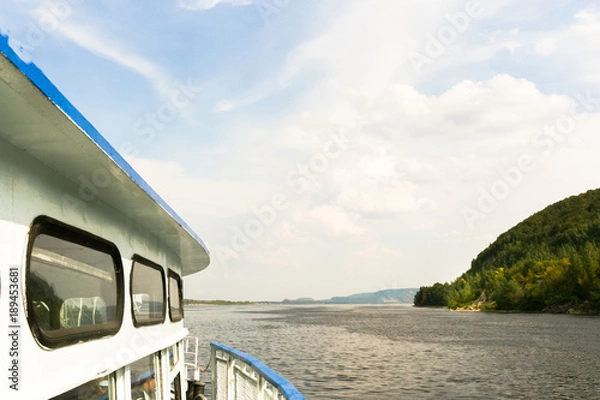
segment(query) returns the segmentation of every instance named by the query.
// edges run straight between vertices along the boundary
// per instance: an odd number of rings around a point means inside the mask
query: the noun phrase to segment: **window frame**
[[[131,312],[133,324],[136,328],[145,326],[158,325],[164,323],[166,319],[167,297],[166,279],[165,276],[164,268],[158,264],[138,255],[134,255],[132,261],[132,265],[130,277],[130,282],[129,286],[131,306]],[[159,271],[161,275],[162,283],[163,306],[160,320],[157,319],[153,320],[138,322],[135,313],[133,303],[133,275],[136,263],[143,265],[144,267],[148,267]]]
[[[172,322],[178,322],[184,319],[183,301],[183,284],[181,276],[173,270],[169,268],[168,273],[168,299],[169,317]],[[171,279],[174,279],[177,283],[178,288],[179,308],[179,315],[173,315],[171,299],[172,299],[171,286]]]
[[[27,312],[27,318],[30,329],[34,337],[39,344],[50,349],[54,349],[79,343],[86,342],[117,334],[122,326],[124,310],[124,299],[125,295],[123,266],[118,248],[115,244],[105,239],[78,228],[69,225],[47,216],[39,216],[32,222],[29,233],[27,247],[24,293]],[[35,239],[42,234],[47,235],[72,244],[104,253],[110,256],[113,262],[115,277],[116,300],[114,320],[103,324],[61,329],[54,331],[47,331],[41,328],[35,318],[33,298],[30,294],[31,270],[32,252],[34,248]]]

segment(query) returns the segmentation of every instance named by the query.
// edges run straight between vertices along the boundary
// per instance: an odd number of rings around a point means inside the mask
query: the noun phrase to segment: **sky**
[[[532,1],[264,0],[182,0],[172,1],[10,0],[0,5],[0,30],[25,60],[35,62],[66,96],[206,243],[211,253],[211,264],[205,271],[185,278],[185,297],[199,299],[262,300],[308,297],[317,299],[396,288],[413,288],[453,280],[470,268],[470,262],[500,234],[549,204],[600,186],[600,5],[593,1]]]

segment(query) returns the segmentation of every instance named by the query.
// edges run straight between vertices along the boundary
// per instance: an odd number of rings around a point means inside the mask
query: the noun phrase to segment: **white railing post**
[[[257,400],[264,400],[264,396],[262,390],[262,380],[263,380],[262,376],[259,375],[258,378],[256,385],[257,385],[257,389],[258,395]]]
[[[235,359],[228,353],[227,368],[227,400],[235,400],[236,396],[235,389]]]
[[[211,390],[211,400],[217,400],[217,392],[218,388],[217,381],[218,383],[217,370],[217,350],[215,347],[211,346],[211,361],[210,359],[211,367],[211,383],[212,381]]]
[[[185,375],[186,380],[190,379],[189,378],[188,369],[191,368],[193,369],[193,381],[200,381],[200,367],[198,364],[198,337],[189,336],[185,337],[183,342],[184,346],[184,361],[183,359],[186,377]]]

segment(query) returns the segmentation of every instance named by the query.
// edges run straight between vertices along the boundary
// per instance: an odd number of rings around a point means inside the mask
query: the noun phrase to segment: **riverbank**
[[[247,305],[249,306],[258,304],[256,302],[248,301],[239,301],[217,300],[195,300],[185,299],[183,303],[185,307],[186,306],[195,306],[218,305],[233,305],[237,306],[242,305]]]
[[[600,310],[596,310],[585,307],[572,308],[570,304],[548,307],[541,310],[532,310],[518,309],[500,310],[490,307],[477,308],[472,306],[455,308],[455,309],[448,308],[448,310],[455,312],[478,312],[501,313],[511,313],[534,314],[561,314],[572,315],[595,316],[600,316]]]

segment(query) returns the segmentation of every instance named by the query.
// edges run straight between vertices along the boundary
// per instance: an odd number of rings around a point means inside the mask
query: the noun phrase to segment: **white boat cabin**
[[[0,390],[0,399],[46,400],[119,399],[183,399],[185,395],[184,357],[182,341],[187,334],[183,318],[182,277],[202,270],[209,265],[209,253],[204,244],[193,232],[144,181],[40,71],[35,65],[23,62],[11,48],[6,37],[0,36],[0,324],[2,331],[0,363],[5,375]]]

